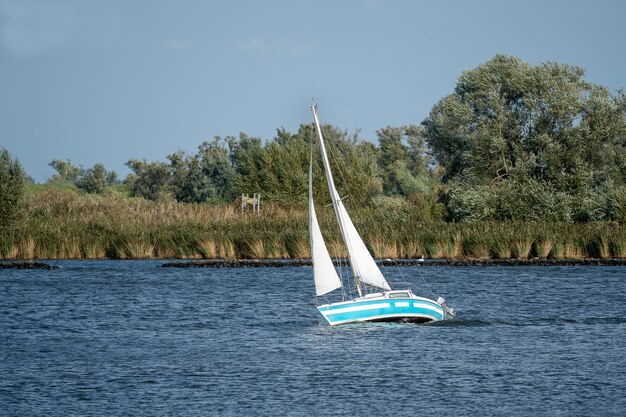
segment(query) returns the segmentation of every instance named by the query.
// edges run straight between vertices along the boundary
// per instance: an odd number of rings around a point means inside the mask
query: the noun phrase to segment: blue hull
[[[318,310],[330,325],[336,325],[354,322],[377,321],[399,321],[426,322],[443,320],[445,316],[444,309],[437,302],[421,297],[389,298],[382,295],[378,298],[365,297],[349,301],[324,305],[317,307]]]

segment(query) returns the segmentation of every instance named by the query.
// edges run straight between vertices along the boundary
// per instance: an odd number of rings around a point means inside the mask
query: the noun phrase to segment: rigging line
[[[435,293],[432,290],[430,286],[425,279],[424,275],[422,274],[417,265],[415,261],[412,261],[413,265],[415,268],[418,274],[421,278],[424,284],[429,291],[432,295],[434,297],[436,297]]]
[[[342,258],[339,257],[339,253],[335,252],[335,260],[339,270],[341,284],[342,296],[342,301],[346,301],[346,288],[350,288],[351,283],[349,271],[347,267],[347,262],[344,268],[342,265]],[[312,147],[313,141],[317,137],[317,133],[314,131],[313,134],[313,140],[310,142]],[[350,298],[353,298],[350,289],[348,293]],[[316,128],[313,123],[311,126],[313,131]],[[345,271],[345,278],[346,282],[344,284],[344,279],[343,275]],[[319,140],[319,138],[316,139]]]
[[[331,146],[328,146],[328,152],[331,156],[335,164],[336,170],[341,178],[344,188],[346,187],[348,183],[346,180],[340,165],[339,160]],[[338,150],[342,151],[341,147],[338,144],[339,140],[335,136],[330,129],[331,128],[323,127],[322,128],[324,131],[325,137],[332,139],[332,143],[337,143]],[[331,141],[326,140],[330,144]],[[344,152],[345,155],[345,149]]]
[[[333,139],[333,141],[336,145],[339,151],[343,151],[345,155],[345,149],[342,149],[340,141],[336,138],[331,129],[325,126],[320,126],[321,130],[323,130],[328,143],[330,144],[330,140],[327,139]],[[347,183],[343,174],[343,172],[334,151],[331,146],[328,146],[328,151],[333,159],[337,168],[337,172],[338,172],[345,186]],[[422,274],[417,268],[417,264],[413,260],[413,264],[417,271],[425,286],[434,298],[436,296]],[[374,196],[370,188],[367,193],[375,206],[379,208],[379,204],[375,202]],[[410,287],[404,276],[400,270],[400,274],[405,284],[406,284]],[[399,271],[399,267],[395,261],[394,262]]]
[[[407,281],[403,273],[402,272],[400,267],[395,259],[387,258],[386,261],[390,261],[394,263],[394,265],[399,273],[402,279],[402,282],[406,285],[408,289],[411,289],[412,285]]]
[[[350,260],[350,264],[355,287],[359,292],[359,296],[361,295],[360,292],[360,275],[355,273],[355,269],[358,269],[358,265],[354,265],[350,256],[350,254],[355,252],[351,248],[351,241],[346,239],[345,238],[344,230],[344,226],[337,213],[337,207],[335,207],[335,214],[337,217],[337,221],[339,224],[339,228],[340,228],[344,244],[348,252],[348,256]],[[319,127],[319,131],[320,135],[324,136],[323,127],[324,126],[319,123],[319,119],[315,119]],[[339,168],[338,170],[343,179],[343,174]],[[335,163],[338,167],[338,162],[335,158]],[[327,135],[332,138],[334,135]],[[323,138],[318,138],[321,142]],[[328,161],[329,165],[330,170],[330,161]],[[346,264],[348,262],[346,259]],[[328,158],[328,155],[325,156]],[[330,198],[333,199],[333,197]],[[334,154],[333,157],[334,159]],[[345,178],[344,181],[345,183]],[[332,190],[331,193],[332,195]]]
[[[327,127],[322,127],[326,132],[326,137],[331,137],[336,146],[340,151],[347,155],[346,149],[341,146],[340,140],[333,135],[331,130]],[[343,182],[344,188],[348,183],[344,176],[336,156],[333,152],[332,148],[329,145],[329,152],[335,162],[335,164]],[[369,202],[370,200],[374,205],[375,207],[380,208],[380,205],[376,201],[375,196],[370,187],[366,187],[366,191]],[[378,164],[378,161],[375,161],[376,165]],[[361,139],[357,137],[357,140]],[[357,143],[355,146],[359,144]]]
[[[348,153],[341,147],[340,140],[334,135],[332,130],[328,127],[325,128],[321,126],[319,127],[324,130],[324,134],[329,144],[330,144],[332,138],[332,142],[336,143],[339,152],[343,151],[344,155]],[[333,146],[327,146],[328,150],[335,163],[338,172],[343,182],[345,188],[349,184],[346,180],[340,165],[338,161],[338,157],[333,150],[332,147]],[[368,186],[368,190],[367,193],[371,202],[372,200],[378,208],[378,204],[374,201],[373,194]],[[354,278],[354,284],[358,289],[359,281],[355,275]],[[364,288],[367,290],[367,287]],[[354,276],[354,270],[353,273]]]
[[[341,268],[341,264],[338,258],[335,258],[336,261],[338,265],[340,279],[341,283],[342,301],[345,301],[346,299],[346,293],[344,284],[343,269]]]
[[[330,145],[327,147],[328,151],[335,162],[336,170],[341,177],[344,184],[347,184],[337,158],[333,152],[331,147],[329,138],[334,139],[334,135],[328,134],[331,130],[323,128],[323,125],[320,125],[320,129],[322,132],[322,135],[325,135],[327,142]],[[359,290],[360,280],[360,276],[355,275],[354,268],[357,267],[350,262],[355,289]],[[348,252],[348,256],[350,256],[351,251],[348,246],[349,242],[344,239],[344,244]],[[341,196],[339,200],[341,202]],[[352,284],[349,281],[348,284]],[[322,131],[323,129],[326,133]],[[340,223],[340,228],[342,227]]]
[[[342,296],[342,301],[346,301],[346,286],[344,283],[343,270],[340,257],[339,258],[337,253],[335,253],[335,261],[338,266],[341,286]],[[310,125],[311,127],[311,139],[310,144],[311,156],[313,153],[313,146],[316,136],[317,138],[317,133],[315,132],[315,128],[314,123]],[[346,274],[347,287],[350,288],[350,281],[349,274],[348,275],[346,271]]]

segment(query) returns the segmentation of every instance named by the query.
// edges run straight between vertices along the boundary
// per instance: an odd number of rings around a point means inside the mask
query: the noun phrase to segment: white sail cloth
[[[314,279],[316,291],[316,295],[320,296],[330,292],[342,286],[340,279],[337,274],[321,233],[314,206],[312,190],[312,162],[311,160],[309,172],[309,224],[311,252]]]
[[[364,283],[386,290],[391,290],[388,284],[353,224],[340,198],[335,186],[327,155],[323,137],[315,106],[312,109],[315,123],[320,143],[321,151],[328,184],[334,209],[340,226],[342,236],[348,251],[352,270],[355,277]]]
[[[341,200],[339,200],[337,206],[338,216],[342,217],[345,231],[344,239],[348,248],[351,264],[353,270],[354,276],[360,277],[362,282],[386,290],[391,290],[388,284],[353,224]]]

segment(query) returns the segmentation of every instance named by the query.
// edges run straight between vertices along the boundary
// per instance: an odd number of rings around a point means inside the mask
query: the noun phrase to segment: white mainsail
[[[348,250],[350,261],[354,276],[362,281],[363,283],[387,290],[391,289],[354,226],[335,187],[333,178],[325,147],[323,136],[317,115],[316,107],[312,105],[312,110],[320,144],[325,171],[333,205],[340,228],[342,236]]]
[[[311,253],[314,279],[316,290],[316,295],[320,296],[330,292],[342,286],[340,279],[337,274],[321,233],[314,206],[312,187],[312,156],[311,158],[309,173],[309,222]]]

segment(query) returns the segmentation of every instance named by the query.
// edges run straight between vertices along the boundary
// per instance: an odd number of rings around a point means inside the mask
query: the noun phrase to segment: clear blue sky
[[[54,159],[68,159],[87,168],[100,161],[123,176],[129,172],[124,163],[130,158],[160,160],[180,148],[193,153],[201,142],[214,136],[238,135],[240,131],[270,140],[280,126],[292,131],[310,120],[310,98],[317,97],[322,121],[352,131],[360,127],[362,139],[374,140],[377,129],[421,122],[438,99],[451,92],[460,73],[500,53],[514,55],[534,65],[548,60],[579,65],[586,69],[586,79],[616,90],[626,86],[626,1],[460,1],[385,1],[381,0],[345,1],[168,1],[0,0],[0,147],[6,147],[38,182],[44,182],[53,172],[47,164]]]

